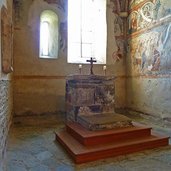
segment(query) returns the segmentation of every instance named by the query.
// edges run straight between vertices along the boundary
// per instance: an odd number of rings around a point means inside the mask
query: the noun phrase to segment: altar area
[[[159,147],[169,145],[168,141],[169,137],[162,136],[151,132],[153,128],[146,126],[134,122],[129,118],[127,116],[115,113],[115,78],[107,76],[94,75],[92,69],[93,65],[91,63],[90,75],[72,75],[67,77],[66,82],[66,121],[65,128],[57,132],[56,133],[56,139],[67,151],[73,159],[75,163],[83,163],[96,160],[120,155],[124,155],[130,153]]]

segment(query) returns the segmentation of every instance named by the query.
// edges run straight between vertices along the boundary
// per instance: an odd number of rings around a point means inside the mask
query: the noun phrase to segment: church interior
[[[156,170],[170,171],[171,161],[171,150],[170,146],[171,126],[171,46],[171,0],[82,0],[78,1],[68,0],[0,0],[0,7],[0,116],[0,171],[89,171],[93,170],[110,171],[133,171]],[[87,21],[90,32],[86,32],[83,27]],[[86,4],[96,4],[90,9],[86,8]],[[72,18],[70,11],[76,11]],[[89,15],[89,11],[95,12]],[[90,39],[92,43],[87,43]],[[79,33],[80,37],[75,36]],[[80,58],[76,59],[77,54]]]

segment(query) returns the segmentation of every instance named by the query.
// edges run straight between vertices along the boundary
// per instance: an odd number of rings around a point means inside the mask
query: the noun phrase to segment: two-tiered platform
[[[123,155],[148,149],[151,149],[168,145],[168,137],[162,136],[155,134],[151,134],[151,128],[134,123],[132,127],[112,129],[108,130],[94,131],[87,130],[78,123],[74,122],[70,122],[66,124],[66,128],[60,131],[61,132],[56,132],[56,139],[59,143],[63,145],[65,149],[66,149],[73,159],[75,163],[82,163],[110,157],[118,156],[119,155]]]

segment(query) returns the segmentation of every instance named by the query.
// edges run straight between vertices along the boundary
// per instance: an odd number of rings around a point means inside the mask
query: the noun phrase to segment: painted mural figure
[[[143,71],[146,67],[145,68],[147,60],[146,50],[147,50],[145,46],[144,49],[142,53],[142,59],[141,64],[141,68]]]
[[[134,31],[135,30],[137,29],[137,19],[135,14],[133,14],[132,22],[131,27]]]
[[[113,47],[113,49],[111,49],[111,56],[112,62],[118,62],[122,60],[120,59],[123,59],[124,50],[123,46],[123,39],[124,25],[123,19],[119,16],[117,12],[118,12],[116,4],[111,0],[109,6],[108,4],[109,10],[108,10],[110,17],[108,19],[109,25],[109,29],[111,29],[110,31],[112,34],[111,38],[109,39],[111,44]],[[113,38],[114,36],[115,38],[114,40]],[[115,40],[115,43],[114,41]],[[114,49],[116,50],[113,50]]]
[[[141,28],[145,28],[151,25],[152,24],[153,16],[153,8],[154,4],[151,2],[147,2],[147,3],[143,5],[140,9],[141,21],[142,19],[141,24],[142,22],[141,27]]]
[[[149,6],[147,5],[146,5],[143,10],[143,13],[145,17],[150,18],[151,17],[150,10]]]
[[[143,46],[142,43],[139,42],[138,44],[137,42],[137,46],[135,48],[135,52],[133,58],[133,65],[137,65],[139,68],[140,70],[141,68],[142,59],[141,55],[143,50]]]
[[[115,52],[113,52],[112,56],[115,62],[117,62],[121,60],[122,58],[122,53],[120,47],[117,48],[119,49]]]
[[[136,1],[132,0],[129,1],[131,12],[128,18],[129,27],[128,34],[130,34],[129,45],[130,46],[129,50],[130,58],[134,72],[138,72],[142,74],[146,74],[163,73],[163,71],[171,71],[171,57],[170,59],[171,49],[170,47],[171,39],[171,0],[138,0]],[[135,32],[137,34],[131,34]]]
[[[123,59],[125,49],[125,45],[123,39],[118,39],[117,42],[117,51],[115,51],[113,52],[112,57],[114,61],[114,62],[118,62]]]
[[[155,47],[154,49],[153,60],[152,67],[151,71],[158,71],[160,66],[160,53]]]
[[[127,0],[123,0],[121,1],[119,0],[120,4],[120,7],[121,11],[126,11],[127,6],[126,8],[127,1],[126,3]]]
[[[116,36],[121,36],[119,35],[123,34],[123,21],[118,14],[118,12],[117,5],[113,3],[115,2],[111,1],[109,7],[109,8],[111,12],[111,16],[113,19],[112,18],[113,22],[112,20],[114,32],[115,37]]]
[[[129,21],[129,27],[128,32],[131,33],[137,30],[137,15],[135,11],[131,13],[128,21]]]
[[[123,22],[121,18],[116,14],[115,16],[114,23],[114,30],[115,36],[119,36],[123,34]]]
[[[159,32],[155,32],[151,33],[148,33],[142,37],[144,38],[140,40],[136,40],[132,45],[133,48],[131,54],[133,54],[132,58],[133,62],[132,64],[135,66],[137,66],[137,70],[138,68],[140,72],[144,73],[148,71],[159,71],[160,69],[161,58],[161,54],[160,50],[163,45],[162,41],[160,40],[161,38],[161,34],[160,36]]]
[[[153,10],[153,18],[156,20],[158,17],[159,7],[160,9],[161,4],[160,0],[153,0],[154,5]]]

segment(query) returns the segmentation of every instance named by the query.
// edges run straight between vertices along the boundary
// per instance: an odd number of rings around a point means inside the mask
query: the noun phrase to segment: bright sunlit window
[[[48,56],[49,54],[49,23],[47,22],[43,22],[41,23],[40,32],[40,42],[41,52],[41,56]]]
[[[71,63],[86,63],[86,60],[92,57],[96,59],[98,64],[105,64],[106,62],[106,48],[107,34],[106,13],[106,0],[79,0],[75,3],[74,4],[73,0],[68,0],[68,62]]]
[[[56,58],[58,57],[59,43],[59,30],[58,17],[56,13],[50,10],[46,10],[42,12],[40,18],[40,43],[39,54],[40,58]]]

